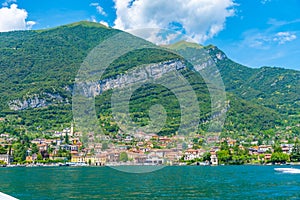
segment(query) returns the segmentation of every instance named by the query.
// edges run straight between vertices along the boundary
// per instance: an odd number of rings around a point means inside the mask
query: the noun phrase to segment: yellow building
[[[77,163],[81,163],[86,162],[85,159],[85,157],[76,155],[72,155],[71,160],[71,162]]]
[[[85,161],[86,163],[91,165],[95,165],[95,156],[87,156],[86,158],[85,156]]]
[[[86,156],[72,155],[71,160],[72,163],[84,163],[97,166],[102,166],[106,164],[107,156],[106,154],[99,154],[91,156]]]

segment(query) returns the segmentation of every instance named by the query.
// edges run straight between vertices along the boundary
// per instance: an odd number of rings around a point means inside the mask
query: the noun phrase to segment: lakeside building
[[[4,163],[7,163],[5,164],[10,165],[13,161],[13,156],[12,156],[8,154],[0,154],[0,161],[4,161]]]
[[[218,160],[217,153],[215,151],[211,151],[210,154],[211,154],[210,158],[211,162],[210,160],[211,164],[212,165],[218,165]]]

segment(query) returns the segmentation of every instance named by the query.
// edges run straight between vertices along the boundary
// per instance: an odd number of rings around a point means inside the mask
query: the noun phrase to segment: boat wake
[[[0,200],[19,200],[13,197],[8,195],[1,192],[0,193]]]
[[[283,173],[296,174],[300,174],[300,169],[294,168],[274,168],[275,171]]]

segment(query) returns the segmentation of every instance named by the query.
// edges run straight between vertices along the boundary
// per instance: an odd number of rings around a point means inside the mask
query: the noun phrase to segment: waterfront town
[[[235,140],[229,137],[224,138],[214,137],[205,138],[200,135],[195,135],[190,140],[183,136],[174,135],[169,137],[165,136],[159,136],[155,134],[146,134],[141,132],[133,134],[119,134],[108,142],[94,142],[95,136],[92,134],[87,135],[89,142],[85,143],[81,141],[82,136],[79,132],[74,132],[73,127],[63,129],[61,132],[56,131],[51,135],[44,138],[38,138],[31,140],[25,138],[22,141],[16,142],[17,139],[7,134],[0,134],[0,166],[51,166],[60,165],[83,166],[102,166],[125,165],[212,165],[235,164],[277,164],[296,163],[300,161],[300,142],[296,137],[291,141],[282,139],[278,142],[273,141],[272,144],[258,144],[262,142],[256,141],[248,142]]]

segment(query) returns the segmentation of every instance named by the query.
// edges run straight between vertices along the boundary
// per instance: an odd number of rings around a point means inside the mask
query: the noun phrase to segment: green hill
[[[248,68],[238,64],[227,58],[223,52],[216,48],[209,48],[211,56],[217,59],[215,55],[219,55],[219,57],[225,58],[216,63],[218,67],[228,91],[233,92],[242,98],[273,109],[285,115],[299,115],[300,109],[300,100],[299,102],[300,94],[300,73],[299,71],[280,68],[272,67],[263,67],[258,69]]]
[[[20,31],[4,33],[0,33],[0,114],[3,119],[0,123],[0,133],[5,132],[17,135],[23,132],[41,133],[61,129],[70,125],[73,119],[72,112],[72,94],[74,81],[81,64],[91,50],[103,41],[121,32],[95,23],[85,22],[79,22],[72,24],[50,29],[34,31]],[[253,69],[238,64],[227,58],[225,54],[216,47],[211,45],[206,47],[185,42],[181,42],[170,46],[159,47],[133,51],[122,56],[111,63],[102,78],[106,80],[117,78],[119,74],[124,74],[138,66],[169,61],[179,61],[189,66],[188,62],[176,54],[167,51],[163,48],[170,48],[176,51],[188,52],[198,50],[208,52],[220,71],[227,92],[228,110],[223,134],[231,134],[237,136],[248,135],[259,136],[271,130],[286,135],[286,127],[297,125],[300,112],[299,107],[299,71],[265,67],[258,69]],[[146,83],[132,94],[130,104],[130,110],[133,121],[140,126],[145,126],[150,123],[148,111],[150,107],[159,103],[163,105],[167,114],[166,124],[158,134],[165,135],[175,134],[179,127],[181,119],[180,105],[174,93],[161,86]],[[194,73],[193,68],[188,67],[177,71],[186,78],[194,90],[198,100],[200,111],[199,116],[201,123],[197,131],[202,134],[207,128],[207,122],[213,117],[210,111],[210,96],[205,82],[201,76]],[[113,90],[107,90],[96,97],[96,108],[98,119],[106,134],[116,135],[121,129],[112,118],[110,99]],[[154,45],[144,41],[145,45]]]

